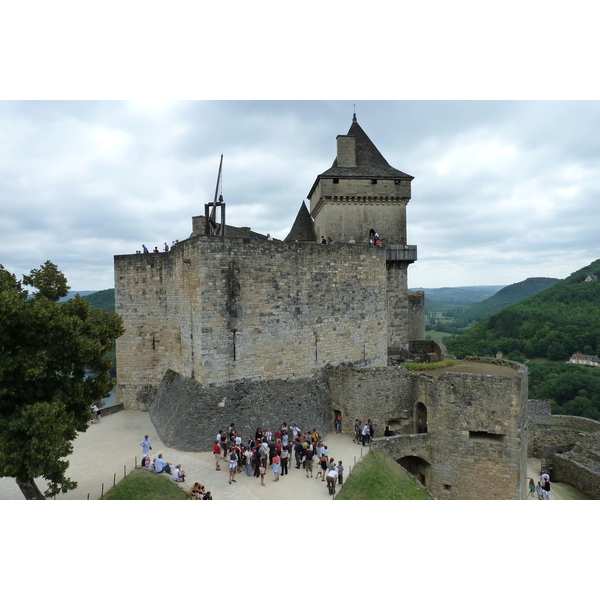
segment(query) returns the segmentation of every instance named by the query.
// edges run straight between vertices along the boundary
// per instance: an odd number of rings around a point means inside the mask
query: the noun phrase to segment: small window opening
[[[377,184],[377,179],[371,179],[371,184]]]
[[[339,184],[339,178],[334,178],[333,180],[333,184]]]
[[[496,434],[483,431],[469,431],[469,440],[497,443],[501,443],[504,441],[505,435],[500,434]]]
[[[451,490],[451,485],[449,484],[443,484],[444,488],[444,490]]]

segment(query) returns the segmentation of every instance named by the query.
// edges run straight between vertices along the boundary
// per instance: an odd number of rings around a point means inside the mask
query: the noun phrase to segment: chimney
[[[356,155],[355,136],[339,135],[337,137],[337,166],[342,167],[356,167]]]

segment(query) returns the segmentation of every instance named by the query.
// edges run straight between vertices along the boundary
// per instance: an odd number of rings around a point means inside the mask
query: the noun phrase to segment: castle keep
[[[527,387],[526,369],[503,361],[501,373],[471,372],[467,369],[435,377],[413,373],[391,359],[436,360],[444,350],[424,339],[424,294],[408,292],[408,266],[417,259],[416,246],[406,245],[406,211],[413,177],[390,166],[354,118],[347,135],[337,137],[337,153],[332,166],[317,177],[308,195],[310,213],[304,202],[286,240],[272,240],[249,229],[221,225],[217,236],[210,213],[192,218],[192,235],[166,253],[115,256],[115,308],[123,318],[126,332],[117,342],[117,397],[127,408],[147,409],[164,443],[182,450],[209,450],[216,432],[233,421],[247,440],[258,426],[293,423],[324,431],[331,430],[336,412],[341,412],[346,433],[352,432],[355,418],[372,419],[379,437],[389,421],[399,436],[377,441],[441,498],[485,498],[489,479],[494,479],[498,498],[521,498],[525,489],[525,442],[522,433]],[[382,246],[368,245],[370,230],[378,232]],[[427,433],[417,433],[417,419],[427,423]],[[319,244],[321,236],[332,238],[333,244]]]

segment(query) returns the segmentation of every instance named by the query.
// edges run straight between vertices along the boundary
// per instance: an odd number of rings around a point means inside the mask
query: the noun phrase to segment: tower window
[[[501,434],[496,434],[484,431],[469,431],[469,440],[482,441],[487,442],[498,443],[502,443],[506,436]]]
[[[339,178],[334,178],[333,180],[333,184],[339,184]]]
[[[377,184],[377,179],[371,179],[371,184]]]

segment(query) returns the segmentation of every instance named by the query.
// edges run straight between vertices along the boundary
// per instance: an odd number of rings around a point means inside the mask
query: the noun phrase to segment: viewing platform
[[[417,245],[386,245],[387,261],[401,261],[411,263],[415,262],[417,259]]]

